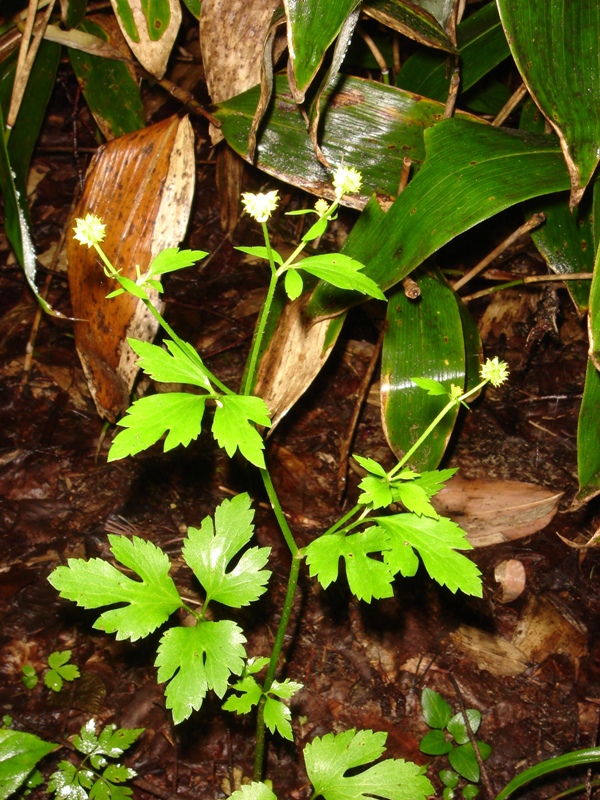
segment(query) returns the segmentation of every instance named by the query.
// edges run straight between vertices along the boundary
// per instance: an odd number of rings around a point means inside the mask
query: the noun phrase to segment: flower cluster
[[[335,196],[338,203],[345,194],[350,194],[357,193],[360,189],[362,182],[362,174],[355,169],[346,167],[341,164],[336,170],[334,174],[333,183],[335,190]]]
[[[76,224],[74,228],[74,238],[79,241],[82,245],[86,245],[90,248],[102,242],[105,237],[106,227],[96,215],[88,213],[83,220],[80,218],[76,219]]]
[[[263,223],[267,222],[278,203],[278,192],[275,190],[267,193],[246,193],[242,194],[242,200],[244,207],[248,214],[258,222]]]
[[[480,375],[482,379],[490,382],[493,386],[497,387],[504,383],[508,378],[509,372],[508,365],[503,361],[499,361],[497,356],[492,359],[487,359],[485,363],[481,366]]]

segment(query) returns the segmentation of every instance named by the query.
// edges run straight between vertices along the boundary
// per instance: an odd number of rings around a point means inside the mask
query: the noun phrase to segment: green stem
[[[446,414],[454,407],[479,391],[488,381],[484,380],[471,390],[456,398],[451,399],[430,424],[418,439],[398,463],[390,472],[387,476],[391,479],[408,461],[429,435],[437,426]]]
[[[278,497],[268,470],[263,467],[260,471],[266,491],[270,501],[272,509],[278,521],[281,531],[293,557],[297,556],[299,550],[284,514]]]
[[[323,535],[329,535],[334,533],[340,529],[350,518],[360,510],[361,506],[360,504],[356,504],[353,508],[329,528]]]
[[[249,364],[242,391],[242,395],[248,395],[252,392],[253,388],[257,362],[277,283],[278,278],[274,262],[273,255],[266,223],[262,223],[265,244],[268,254],[271,273],[271,277],[266,298],[263,305],[252,347]]]
[[[264,706],[267,698],[266,694],[272,686],[275,676],[279,659],[283,646],[292,611],[295,594],[297,586],[300,566],[304,556],[302,551],[297,550],[292,559],[285,600],[273,646],[266,678],[263,687],[263,694],[258,706],[256,741],[254,768],[254,781],[261,781],[264,763],[266,728],[264,718]]]

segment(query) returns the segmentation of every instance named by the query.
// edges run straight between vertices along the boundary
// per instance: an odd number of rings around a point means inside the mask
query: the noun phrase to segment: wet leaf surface
[[[487,392],[462,419],[444,465],[459,467],[461,478],[530,482],[565,495],[551,524],[540,533],[473,551],[484,578],[484,598],[467,600],[434,586],[421,569],[415,578],[397,582],[395,597],[365,605],[351,599],[343,582],[321,591],[304,573],[286,648],[287,666],[282,676],[306,685],[291,703],[295,745],[277,739],[269,745],[268,772],[280,797],[308,798],[307,776],[296,746],[349,727],[386,731],[389,756],[425,762],[418,743],[427,730],[418,705],[422,687],[431,686],[457,710],[454,676],[468,707],[480,709],[483,719],[478,736],[494,747],[486,767],[497,792],[520,766],[594,743],[600,693],[598,552],[568,548],[555,534],[582,544],[600,527],[597,499],[574,512],[569,507],[577,492],[576,431],[587,357],[584,332],[565,292],[561,292],[558,333],[531,340],[543,294],[535,288],[471,304],[483,334],[487,353],[505,358],[512,368],[509,385]],[[226,496],[247,490],[255,500],[258,545],[272,548],[270,589],[251,611],[241,609],[233,615],[248,637],[248,653],[268,654],[285,591],[288,556],[254,476],[221,456],[208,436],[165,455],[160,445],[125,461],[107,463],[106,456],[115,428],[104,430],[84,381],[69,323],[44,316],[34,341],[31,369],[25,359],[37,308],[2,237],[0,284],[0,496],[0,614],[0,705],[22,728],[57,742],[74,733],[93,714],[100,724],[147,728],[128,762],[139,774],[134,797],[180,797],[221,798],[223,781],[252,773],[253,729],[251,721],[223,712],[216,698],[208,696],[201,713],[174,729],[153,667],[158,635],[137,643],[120,642],[91,628],[95,615],[60,600],[45,577],[67,558],[109,556],[107,533],[135,534],[150,539],[174,559],[172,576],[185,595],[196,596],[197,588],[180,556],[186,526],[197,526]],[[303,546],[338,516],[338,452],[381,322],[355,309],[326,366],[300,404],[286,415],[269,441],[267,453],[292,528]],[[263,269],[245,260],[219,228],[206,129],[197,123],[199,176],[188,245],[215,254],[203,267],[167,279],[167,320],[198,348],[210,368],[233,387],[239,386],[260,295],[267,281]],[[68,217],[78,173],[70,148],[70,107],[58,91],[34,165],[43,173],[32,206],[39,252],[51,252]],[[27,691],[21,681],[21,666],[29,663],[42,672],[52,651],[70,649],[87,683],[52,697],[42,684]],[[379,407],[368,402],[356,432],[354,451],[393,464],[381,430]],[[518,599],[504,605],[493,572],[506,559],[517,559],[525,567],[526,587]],[[70,310],[65,274],[59,271],[49,281],[48,302],[68,315]],[[562,775],[550,785],[529,787],[523,798],[547,798],[570,784]],[[244,219],[234,234],[235,243],[260,244],[260,235]],[[282,215],[276,221],[278,237],[292,241],[295,223]],[[286,211],[307,201],[280,186]],[[80,130],[80,159],[93,145],[92,135]],[[354,502],[360,477],[350,474],[347,497]],[[447,764],[441,758],[432,762],[436,772]],[[255,174],[247,178],[254,186],[264,179]]]

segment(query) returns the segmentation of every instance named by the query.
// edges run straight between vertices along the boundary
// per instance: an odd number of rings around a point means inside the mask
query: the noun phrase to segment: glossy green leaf
[[[497,795],[495,800],[505,800],[520,788],[530,782],[544,776],[561,770],[593,764],[600,762],[600,748],[595,747],[572,752],[546,760],[527,769],[518,775]]]
[[[425,721],[429,727],[441,730],[445,729],[452,716],[452,711],[450,706],[444,698],[437,692],[427,687],[422,690],[421,699],[422,714]]]
[[[589,342],[589,355],[596,368],[600,370],[600,245],[597,251],[593,269],[593,279],[591,283],[588,326]]]
[[[422,739],[419,746],[421,751],[426,754],[436,756],[447,754],[454,748],[451,742],[447,740],[443,730],[436,729],[427,733]]]
[[[414,39],[425,45],[450,52],[455,52],[452,31],[453,0],[439,0],[410,2],[406,0],[372,0],[364,4],[363,9],[364,13],[372,17],[381,23]]]
[[[460,775],[467,780],[477,783],[480,778],[480,769],[473,745],[470,741],[453,749],[448,755],[448,759],[453,769]],[[486,760],[492,752],[492,748],[487,743],[483,742],[477,741],[477,746],[482,760]]]
[[[409,157],[416,171],[425,157],[423,130],[442,120],[443,105],[374,81],[348,77],[341,77],[327,94],[328,104],[321,116],[319,139],[321,150],[332,165],[341,163],[358,168],[363,176],[362,196],[345,197],[344,202],[362,208],[372,193],[391,198],[397,196],[399,178],[404,157]],[[285,75],[275,78],[275,98],[259,132],[256,165],[265,172],[323,197],[334,199],[331,175],[316,158],[304,121],[291,96]],[[221,131],[232,148],[246,158],[248,134],[259,96],[259,86],[248,91],[218,105],[214,116],[222,123]]]
[[[487,4],[463,21],[457,28],[457,44],[460,55],[461,81],[460,88],[462,93],[473,86],[501,62],[510,56],[510,50],[500,20],[495,0]],[[444,54],[429,50],[419,50],[404,63],[397,77],[396,86],[444,102],[449,93],[452,63],[448,64],[448,57]]]
[[[60,6],[61,10],[61,19],[67,29],[74,28],[78,26],[83,20],[85,16],[87,8],[87,0],[61,0]]]
[[[295,82],[294,95],[297,102],[303,102],[305,94],[322,62],[327,50],[338,35],[346,19],[358,4],[359,0],[337,0],[333,3],[329,0],[283,0],[287,19],[288,45]]]
[[[461,711],[454,715],[447,725],[447,730],[453,737],[456,743],[460,745],[465,744],[470,740],[463,713]],[[469,724],[470,729],[473,734],[477,733],[481,724],[482,717],[481,712],[477,709],[466,709],[466,714]]]
[[[466,373],[465,352],[462,323],[455,293],[436,272],[420,274],[416,279],[422,294],[415,300],[408,299],[402,288],[390,295],[382,354],[381,381],[382,422],[387,440],[396,457],[400,458],[409,449],[448,402],[448,394],[432,395],[413,383],[412,376],[428,378],[442,384],[449,394],[452,383],[464,390]],[[436,468],[443,455],[459,410],[455,405],[411,458],[410,465],[419,470]]]
[[[200,19],[201,9],[201,0],[183,0],[185,5],[193,16],[198,20]]]
[[[584,391],[578,420],[577,445],[579,491],[576,499],[577,503],[583,503],[600,493],[600,374],[591,359],[588,359]]]
[[[498,0],[500,15],[514,59],[530,93],[559,134],[571,176],[571,205],[578,204],[599,160],[600,120],[599,106],[600,88],[600,4],[596,2],[567,2],[560,0]]]
[[[393,204],[380,224],[375,224],[360,241],[354,241],[351,249],[344,247],[342,251],[365,264],[365,272],[384,290],[394,285],[443,245],[476,224],[523,200],[569,188],[569,178],[556,137],[529,134],[490,126],[454,117],[425,130],[427,158],[423,167]],[[312,317],[330,316],[355,304],[360,298],[320,284],[315,291],[307,308],[307,314]]]
[[[554,273],[563,274],[578,272],[592,272],[594,267],[593,217],[590,211],[591,202],[586,197],[578,208],[571,211],[569,207],[569,192],[564,192],[531,201],[524,206],[526,216],[541,212],[547,217],[545,223],[532,231],[531,236],[538,250]],[[544,130],[544,117],[531,99],[523,107],[520,124],[521,129],[539,133]],[[581,314],[587,310],[590,291],[590,281],[568,281],[564,283],[576,307]]]
[[[146,124],[140,92],[125,63],[88,54],[69,48],[69,56],[75,73],[87,103],[98,125],[108,140],[140,129]],[[85,20],[79,28],[108,42],[109,38],[101,26],[89,20]]]
[[[34,734],[0,728],[0,798],[5,799],[15,792],[23,784],[38,762],[46,755],[58,748],[56,744],[44,741]]]

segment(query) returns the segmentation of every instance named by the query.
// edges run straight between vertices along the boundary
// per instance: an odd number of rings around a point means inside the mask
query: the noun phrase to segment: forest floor
[[[428,763],[418,744],[428,729],[420,712],[420,694],[425,685],[441,693],[457,712],[461,701],[484,715],[478,737],[494,747],[485,768],[494,794],[523,767],[568,751],[597,744],[600,715],[600,672],[598,551],[569,547],[560,537],[584,545],[600,526],[600,508],[596,501],[574,511],[571,506],[577,490],[576,432],[587,353],[585,328],[563,288],[551,296],[535,287],[469,305],[481,327],[487,355],[504,357],[511,367],[510,383],[480,398],[462,418],[443,466],[459,466],[461,477],[533,483],[563,494],[555,517],[538,533],[473,550],[471,555],[483,573],[484,598],[457,597],[435,585],[422,570],[413,579],[397,580],[395,597],[366,605],[355,601],[340,582],[324,592],[304,571],[286,649],[285,675],[305,685],[292,704],[295,743],[270,740],[267,773],[280,797],[304,799],[311,796],[300,748],[318,735],[351,727],[387,731],[387,755]],[[190,582],[179,553],[187,525],[197,526],[224,498],[248,489],[257,502],[256,535],[260,545],[272,547],[270,591],[249,611],[239,613],[251,654],[269,653],[284,595],[289,557],[258,484],[220,454],[208,435],[164,455],[160,444],[133,458],[108,464],[105,456],[116,431],[98,417],[78,359],[70,322],[42,315],[34,334],[39,309],[4,239],[0,239],[0,498],[0,612],[0,707],[20,728],[63,742],[88,719],[147,729],[127,761],[138,773],[134,797],[220,798],[240,777],[252,775],[253,720],[225,713],[214,696],[187,722],[174,728],[153,665],[158,635],[138,643],[120,642],[92,628],[96,616],[60,599],[46,580],[52,569],[72,557],[107,555],[107,533],[139,534],[162,547],[174,561],[177,578]],[[266,274],[233,249],[233,244],[259,244],[259,233],[243,218],[231,237],[221,232],[215,186],[215,161],[205,122],[194,120],[198,173],[188,246],[215,253],[207,266],[184,271],[166,282],[166,315],[171,325],[197,348],[211,370],[232,387],[239,386],[259,302],[266,288]],[[363,309],[354,312],[321,376],[268,440],[267,458],[291,526],[303,546],[339,516],[338,458],[360,384],[378,339],[378,322]],[[59,85],[34,159],[33,218],[37,247],[46,268],[68,219],[79,181],[72,140],[72,86],[67,78]],[[31,664],[41,672],[51,651],[70,649],[83,677],[56,696],[41,684],[28,691],[21,681],[21,666]],[[375,391],[371,393],[355,433],[354,451],[393,464],[381,427]],[[523,593],[507,604],[493,575],[497,566],[508,559],[522,563],[526,579]],[[63,258],[55,270],[39,270],[53,307],[71,316]],[[521,793],[522,798],[546,798],[587,778],[585,771]],[[83,171],[96,143],[80,126],[78,152]],[[305,195],[279,184],[283,209],[308,202]],[[557,329],[547,331],[540,323],[544,310],[555,298]],[[280,242],[295,237],[291,222],[281,215],[275,227]],[[523,269],[544,269],[527,248],[516,257]],[[353,502],[359,478],[351,472],[343,503]],[[433,780],[446,763],[442,756],[433,760],[429,772]],[[245,180],[256,190],[264,177],[250,170]],[[481,255],[498,243],[489,227]],[[158,112],[160,118],[178,109],[169,103]],[[592,786],[576,796],[592,797]]]

